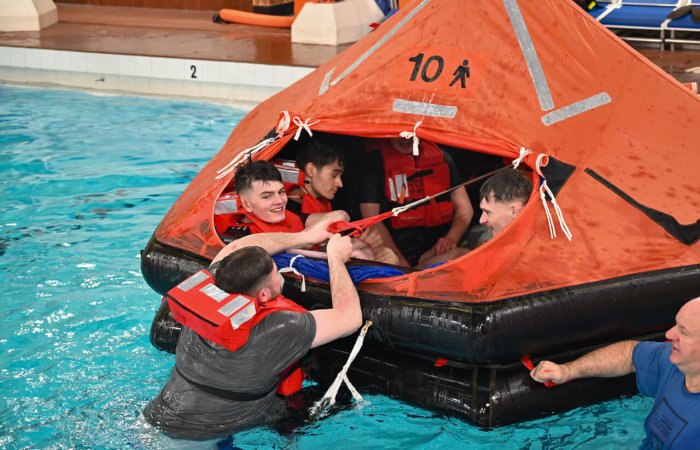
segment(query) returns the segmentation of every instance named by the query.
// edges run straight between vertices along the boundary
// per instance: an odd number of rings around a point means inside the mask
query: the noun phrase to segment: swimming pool
[[[139,253],[160,220],[190,180],[221,146],[244,112],[220,105],[122,96],[91,95],[83,92],[0,86],[0,275],[2,283],[0,322],[0,448],[170,448],[182,445],[163,437],[155,438],[143,429],[138,416],[145,405],[164,386],[174,362],[174,356],[156,351],[149,343],[149,327],[160,298],[141,279]],[[640,396],[595,405],[537,421],[485,431],[454,418],[419,409],[382,396],[366,396],[366,402],[284,436],[265,428],[236,434],[231,445],[240,448],[422,448],[527,449],[638,448],[643,436],[642,423],[653,402]],[[215,448],[215,443],[196,443],[193,448]]]

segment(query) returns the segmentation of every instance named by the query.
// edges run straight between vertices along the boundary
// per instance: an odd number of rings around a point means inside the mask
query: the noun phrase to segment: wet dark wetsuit
[[[201,440],[225,436],[246,428],[271,423],[284,414],[286,401],[275,393],[281,373],[308,352],[316,332],[315,320],[310,313],[297,313],[289,311],[278,311],[270,314],[253,328],[248,342],[236,352],[232,352],[200,337],[189,328],[183,327],[176,350],[176,366],[173,370],[167,384],[158,396],[149,403],[143,413],[147,421],[163,430],[167,434],[176,438]],[[226,391],[251,394],[260,398],[244,401],[227,399],[201,389],[196,385],[203,385]]]

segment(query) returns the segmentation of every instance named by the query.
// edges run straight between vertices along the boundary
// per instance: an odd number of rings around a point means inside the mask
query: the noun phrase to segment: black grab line
[[[700,218],[694,223],[685,225],[679,223],[677,219],[670,215],[644,205],[636,201],[629,195],[590,168],[586,168],[585,172],[621,197],[623,199],[642,212],[652,220],[663,228],[679,241],[687,245],[691,245],[698,241],[700,237]]]

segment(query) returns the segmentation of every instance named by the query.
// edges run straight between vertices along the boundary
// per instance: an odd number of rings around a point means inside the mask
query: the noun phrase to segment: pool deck
[[[38,32],[0,32],[0,81],[13,83],[57,85],[105,91],[126,91],[141,94],[194,97],[251,105],[261,101],[299,79],[349,46],[330,46],[291,43],[290,29],[268,28],[234,24],[215,24],[211,19],[215,11],[202,11],[78,5],[57,3],[59,23]],[[637,48],[643,55],[682,82],[700,81],[700,50],[661,51],[655,48]]]

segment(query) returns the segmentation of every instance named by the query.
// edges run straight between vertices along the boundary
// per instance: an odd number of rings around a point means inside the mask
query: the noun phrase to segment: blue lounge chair
[[[668,22],[667,15],[688,0],[612,0],[601,13],[596,16],[599,21],[611,30],[653,31],[658,32],[658,37],[627,34],[621,37],[626,40],[630,41],[659,43],[662,50],[664,49],[666,35],[665,33]]]
[[[700,39],[697,38],[693,39],[689,38],[695,33],[700,32],[700,23],[693,21],[692,12],[670,21],[665,25],[669,35],[665,40],[671,44],[671,50],[673,50],[674,44],[678,43],[685,44],[696,44],[700,43]],[[683,0],[683,6],[687,6],[696,5],[697,10],[700,10],[700,0]],[[682,36],[677,37],[677,32],[682,32]]]

